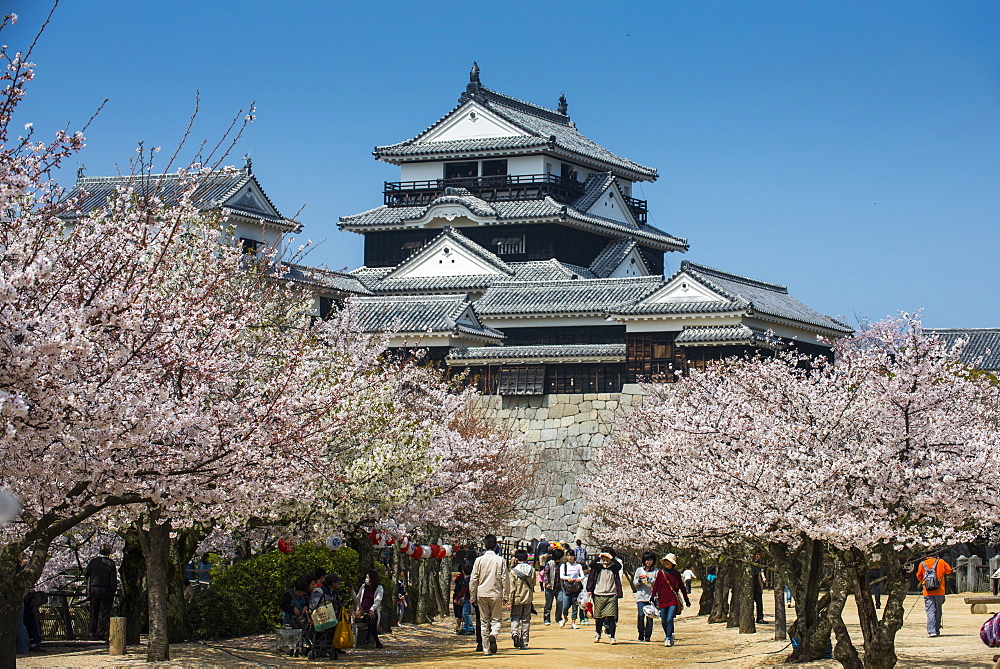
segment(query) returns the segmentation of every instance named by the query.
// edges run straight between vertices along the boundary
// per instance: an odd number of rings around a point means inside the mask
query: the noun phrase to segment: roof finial
[[[557,110],[560,115],[568,116],[568,107],[566,98],[564,94],[561,94],[559,98]]]
[[[77,171],[77,178],[78,180],[84,178],[84,172],[86,168],[85,164],[80,164]]]
[[[480,80],[480,70],[477,62],[474,61],[473,65],[470,71],[469,83],[467,85],[466,90],[460,98],[460,103],[464,102],[471,98],[477,98],[481,97],[482,91]]]
[[[243,171],[248,175],[252,174],[252,160],[250,156],[249,152],[243,156],[245,162]]]

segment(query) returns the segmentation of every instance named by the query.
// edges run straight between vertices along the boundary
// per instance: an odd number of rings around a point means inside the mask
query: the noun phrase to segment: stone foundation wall
[[[590,472],[593,453],[613,431],[613,419],[617,413],[627,411],[643,399],[639,386],[630,384],[620,393],[557,394],[538,396],[488,396],[483,398],[499,419],[524,434],[529,457],[535,468],[534,486],[527,491],[511,524],[509,537],[532,540],[543,534],[550,539],[565,540],[580,538],[586,541],[591,520],[586,513],[587,503],[578,486],[578,478]]]

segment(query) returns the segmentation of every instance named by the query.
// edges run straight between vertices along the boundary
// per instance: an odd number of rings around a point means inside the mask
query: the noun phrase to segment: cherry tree
[[[617,423],[617,438],[598,455],[599,472],[589,484],[591,499],[605,521],[602,530],[609,538],[632,543],[635,537],[712,548],[749,540],[765,550],[795,592],[797,620],[792,632],[803,640],[791,660],[812,659],[824,650],[831,628],[837,635],[836,657],[848,666],[862,665],[840,616],[848,593],[854,592],[864,633],[865,667],[891,666],[896,660],[892,641],[901,624],[907,565],[927,547],[966,540],[997,520],[987,491],[1000,472],[997,448],[998,389],[957,361],[957,353],[923,332],[918,318],[905,317],[876,323],[834,345],[835,362],[788,352],[772,356],[722,361],[682,378],[677,384],[648,386],[645,404]],[[868,567],[880,557],[888,588],[887,607],[879,620],[868,592]],[[828,594],[819,593],[826,559],[837,567]],[[638,509],[626,502],[641,492],[649,502]]]

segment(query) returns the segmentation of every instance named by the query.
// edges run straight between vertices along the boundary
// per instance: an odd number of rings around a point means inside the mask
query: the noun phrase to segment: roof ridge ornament
[[[482,97],[482,87],[480,79],[480,69],[477,61],[474,61],[473,65],[470,71],[469,82],[467,85],[466,90],[460,100],[461,103],[470,98]]]
[[[252,160],[250,156],[249,152],[243,156],[244,160],[244,166],[243,170],[245,174],[250,175],[252,174]]]
[[[558,101],[557,112],[560,114],[568,117],[568,106],[566,98],[564,94],[561,94]]]

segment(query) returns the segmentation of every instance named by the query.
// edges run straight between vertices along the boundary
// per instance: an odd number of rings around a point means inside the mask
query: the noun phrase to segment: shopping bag
[[[323,631],[332,628],[338,624],[338,617],[333,602],[326,602],[315,609],[312,614],[313,627],[317,631]]]
[[[348,613],[346,607],[341,609],[338,623],[335,627],[333,639],[333,646],[338,649],[353,648],[354,644],[354,638]]]

